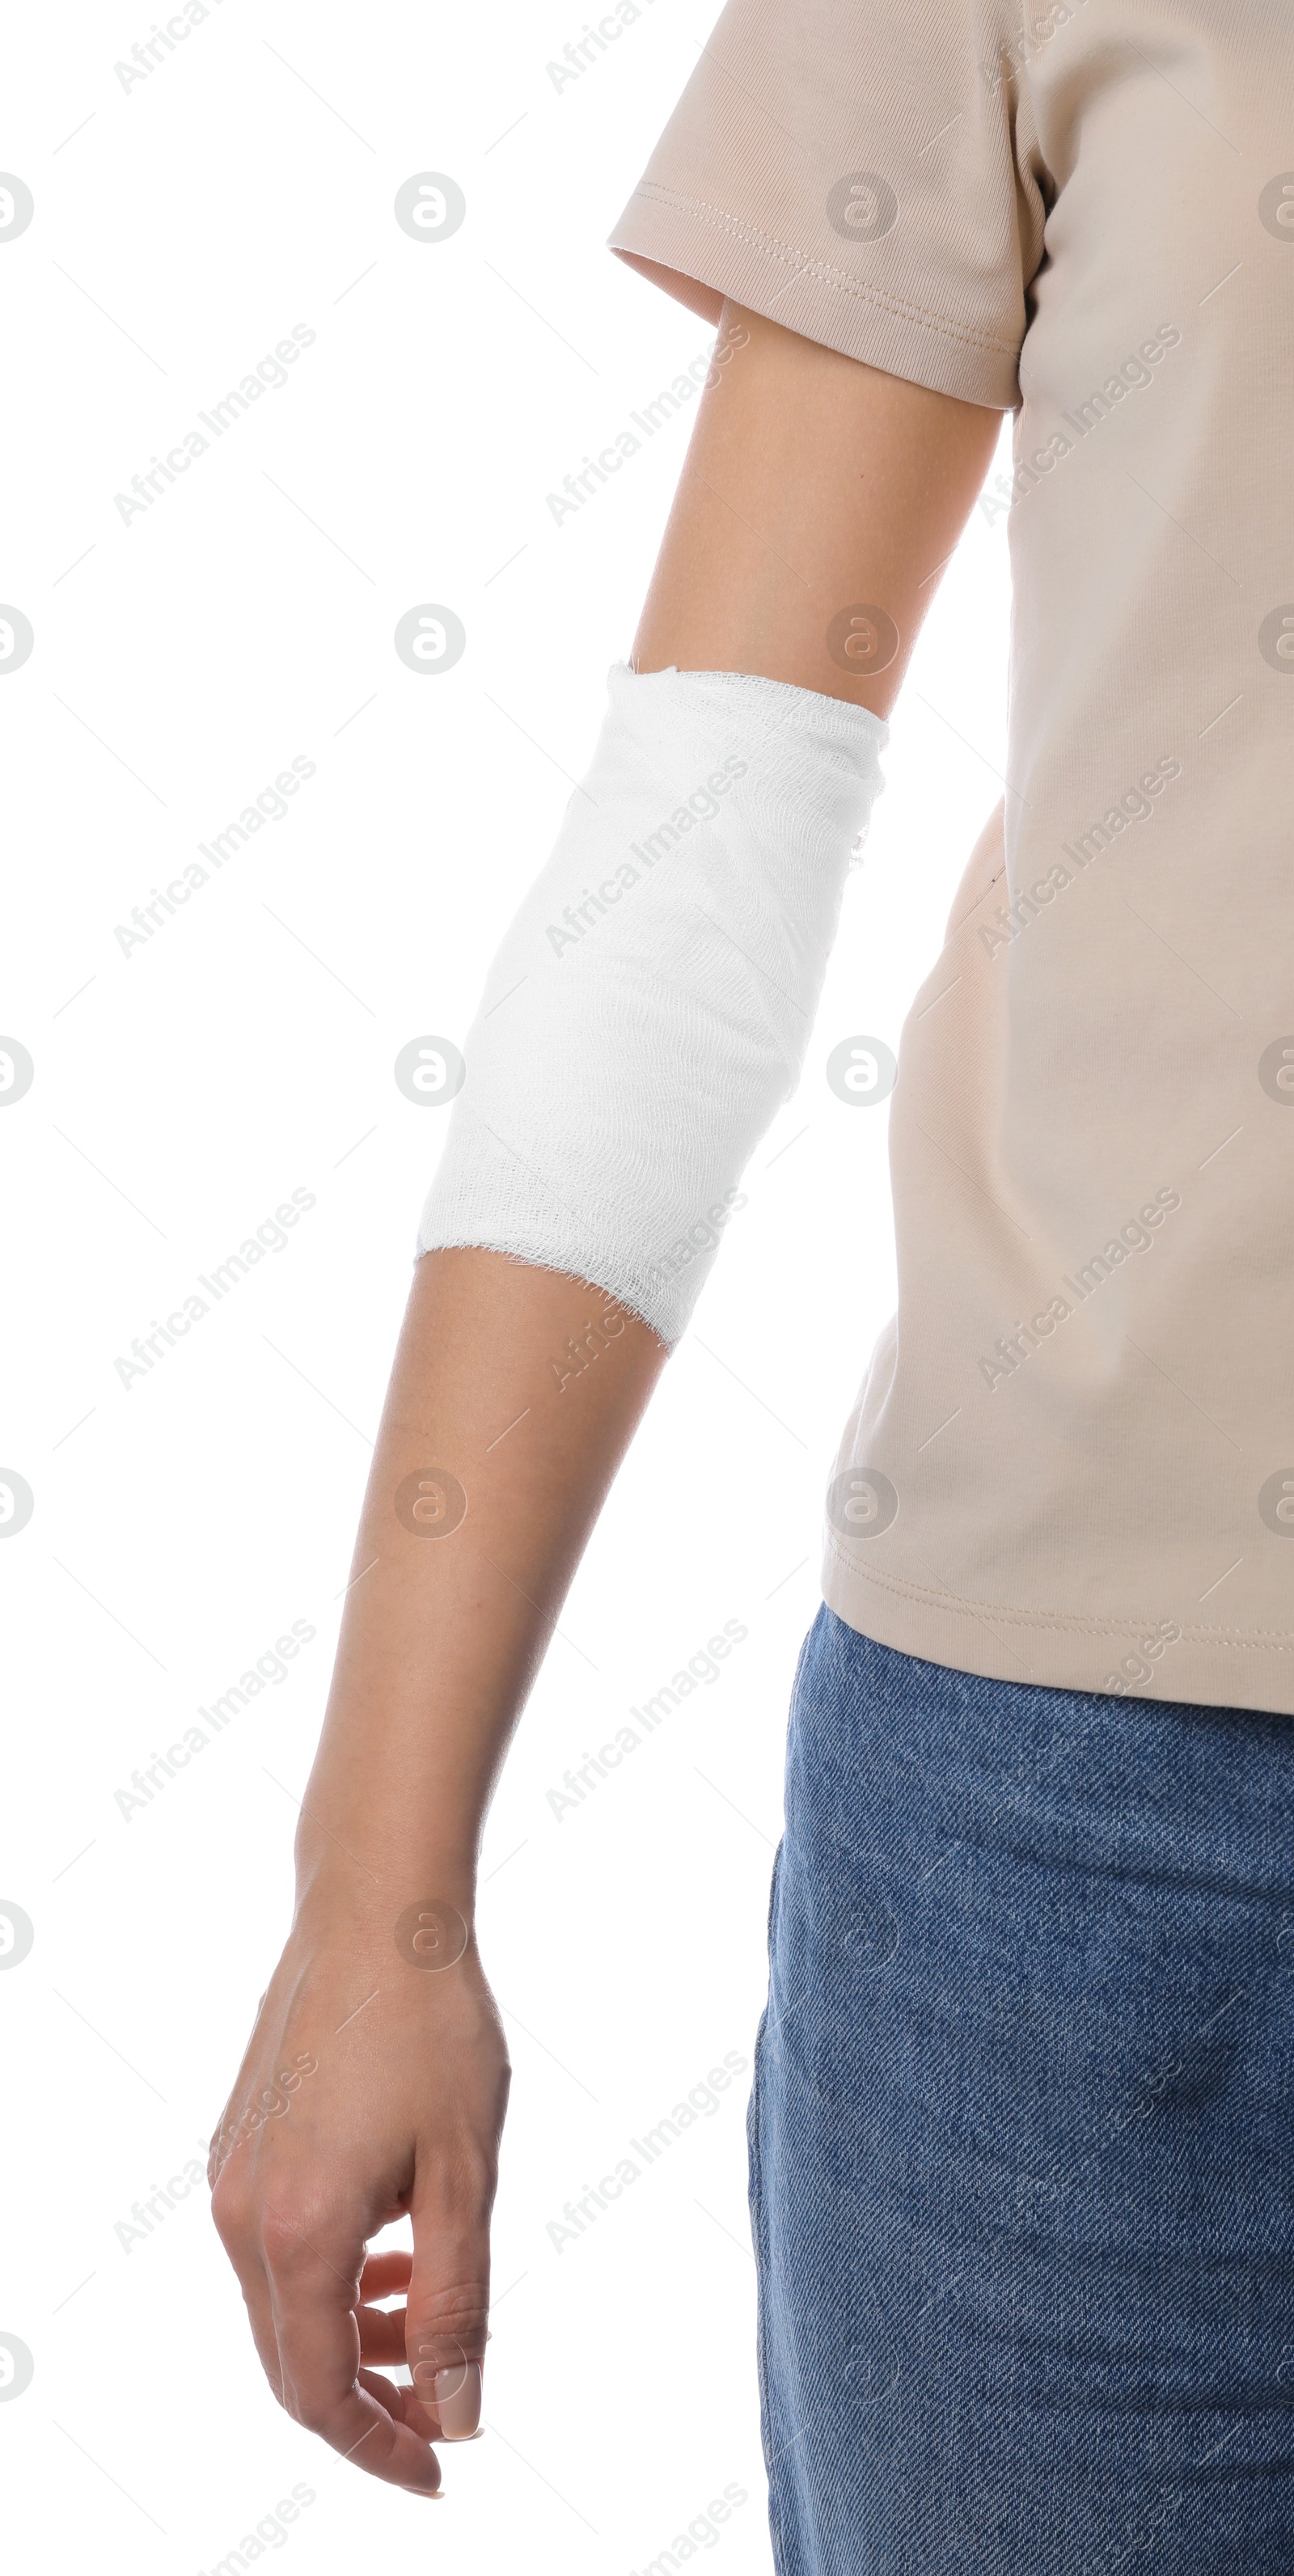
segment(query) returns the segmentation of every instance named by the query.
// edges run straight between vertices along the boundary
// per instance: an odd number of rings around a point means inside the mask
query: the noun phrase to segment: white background
[[[731,2481],[748,2492],[716,2544],[727,2576],[767,2569],[742,2130],[746,2077],[573,2246],[555,2252],[546,2223],[731,2049],[749,2061],[764,1986],[764,1928],[789,1680],[816,1602],[821,1500],[838,1433],[893,1295],[884,1110],[846,1107],[822,1077],[840,1037],[897,1037],[972,843],[1000,791],[1007,608],[1005,524],[978,510],[941,589],[900,705],[864,869],[854,878],[802,1087],[750,1168],[748,1197],[577,1580],[488,1828],[481,1934],[516,2063],[499,2210],[485,2439],[444,2459],[448,2505],[429,2510],[344,2466],[275,2407],[199,2189],[125,2251],[116,2224],[207,2141],[288,1920],[292,1827],[322,1708],[350,1543],[441,1117],[400,1095],[392,1060],[410,1036],[465,1033],[486,963],[592,751],[608,664],[627,651],[688,434],[677,419],[559,526],[545,499],[710,342],[704,325],[616,262],[603,243],[714,21],[713,1],[651,0],[614,49],[559,91],[545,70],[584,22],[541,0],[472,13],[394,0],[372,12],[227,0],[127,93],[113,73],[152,21],[119,6],[68,5],[9,27],[1,162],[33,190],[35,220],[0,249],[8,466],[0,595],[31,618],[36,649],[0,682],[6,800],[2,1031],[31,1051],[35,1082],[0,1118],[8,1231],[6,1374],[0,1461],[34,1489],[33,1518],[0,1549],[7,1659],[1,1894],[32,1917],[35,1946],[0,1982],[8,2103],[0,2328],[34,2353],[32,2385],[0,2410],[0,2454],[22,2565],[211,2570],[302,2480],[317,2496],[282,2543],[298,2576],[408,2549],[444,2568],[642,2569]],[[558,1825],[544,1793],[731,1618],[750,1636],[635,1758]],[[118,925],[299,753],[317,774],[147,945],[121,953]],[[113,1796],[297,1619],[319,1632],[291,1669],[129,1822]],[[317,1198],[290,1238],[129,1389],[113,1364],[297,1187]],[[299,322],[318,335],[292,371],[127,526],[113,500]],[[396,618],[425,600],[453,606],[469,640],[454,670],[419,678],[393,652]],[[454,175],[469,209],[453,239],[413,242],[392,217],[396,187],[425,169]]]

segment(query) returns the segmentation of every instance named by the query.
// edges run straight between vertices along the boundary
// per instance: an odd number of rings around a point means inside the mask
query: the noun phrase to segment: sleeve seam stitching
[[[827,284],[900,319],[909,320],[965,345],[1018,362],[1019,350],[1015,345],[869,285],[828,262],[809,258],[792,244],[737,217],[728,210],[652,181],[644,181],[634,193],[636,198],[689,212],[713,229],[718,229],[779,262],[795,262],[797,273]],[[632,243],[612,242],[615,249],[636,249]],[[639,256],[656,256],[644,251]]]

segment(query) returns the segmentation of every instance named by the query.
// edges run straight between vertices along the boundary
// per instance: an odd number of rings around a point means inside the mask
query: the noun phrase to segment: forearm
[[[434,1893],[469,1915],[480,1832],[492,1786],[590,1530],[667,1354],[647,1325],[576,1280],[479,1249],[430,1252],[416,1266],[359,1527],[328,1710],[297,1833],[298,1905],[308,1911],[392,1911]],[[451,1476],[467,1502],[460,1522],[455,1490],[421,1471]],[[582,1344],[583,1369],[567,1345]]]

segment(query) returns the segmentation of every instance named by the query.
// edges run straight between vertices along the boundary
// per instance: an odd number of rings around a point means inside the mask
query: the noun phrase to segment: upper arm
[[[638,665],[739,668],[889,711],[925,610],[987,468],[1002,414],[1021,401],[1019,366],[1050,197],[1016,0],[733,0],[727,0],[609,241],[618,255],[720,328],[720,343],[636,644]],[[875,649],[863,616],[847,656],[832,622],[872,608],[883,640]]]
[[[679,487],[636,635],[632,657],[635,668],[727,669],[766,676],[889,713],[926,609],[984,478],[999,431],[1001,412],[880,370],[742,307],[727,303]]]

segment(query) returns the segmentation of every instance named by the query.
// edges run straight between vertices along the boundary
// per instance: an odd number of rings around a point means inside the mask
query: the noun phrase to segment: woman
[[[1001,0],[730,0],[612,245],[720,328],[710,380],[631,656],[616,672],[599,752],[491,978],[425,1225],[362,1524],[328,1716],[298,1838],[299,1904],[214,2150],[215,2208],[272,2385],[294,2414],[379,2477],[436,2493],[435,2442],[475,2429],[486,2331],[489,2212],[508,2071],[471,1932],[475,1851],[490,1788],[580,1550],[717,1241],[741,1166],[800,1065],[841,887],[919,622],[988,467],[1002,409],[1017,411],[1009,774],[904,1035],[891,1124],[900,1304],[869,1368],[829,1492],[825,1597],[797,1673],[750,2139],[773,2546],[783,2572],[1113,2570],[1152,2548],[1161,2570],[1278,2565],[1294,2537],[1287,2410],[1293,2400],[1294,1793],[1294,1431],[1289,771],[1294,635],[1288,389],[1294,354],[1294,23],[1275,0],[1055,0],[1026,22]],[[385,2020],[289,2118],[244,2127],[381,1965]],[[401,2257],[362,2267],[368,2237],[406,2208],[415,2232],[406,2321],[365,2307],[409,2276]],[[411,2392],[367,2367],[408,2353]]]

